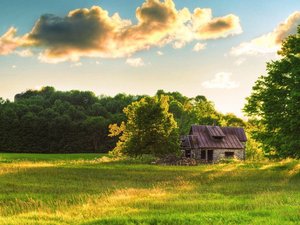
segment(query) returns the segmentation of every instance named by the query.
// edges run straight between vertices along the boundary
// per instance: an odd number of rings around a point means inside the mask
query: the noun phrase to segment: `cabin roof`
[[[196,125],[192,125],[189,135],[182,136],[181,139],[182,147],[185,148],[200,149],[198,148],[207,149],[243,149],[244,147],[242,142],[246,142],[247,140],[244,129],[239,127],[224,127],[216,126]]]
[[[225,135],[222,130],[219,126],[206,126],[208,132],[211,137],[218,137],[222,138],[220,137],[225,137]]]

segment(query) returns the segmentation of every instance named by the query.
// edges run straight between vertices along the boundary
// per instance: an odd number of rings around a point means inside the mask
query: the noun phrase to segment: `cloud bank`
[[[212,80],[206,81],[202,83],[202,86],[209,89],[231,89],[239,87],[239,83],[230,79],[232,74],[231,73],[221,72],[216,74],[215,73],[215,77]]]
[[[126,60],[126,64],[127,64],[133,67],[140,67],[145,65],[145,64],[142,58],[138,57],[140,58],[129,58]]]
[[[202,40],[224,38],[233,35],[240,34],[242,30],[239,19],[236,15],[231,14],[220,17],[213,18],[211,9],[204,9],[196,8],[192,14],[186,7],[177,11],[173,0],[146,0],[141,6],[136,9],[136,17],[138,22],[134,25],[130,20],[122,19],[117,12],[110,17],[109,12],[98,6],[94,6],[89,9],[77,9],[70,12],[64,17],[60,17],[50,14],[42,15],[35,24],[31,31],[20,37],[16,37],[16,29],[12,27],[0,38],[0,54],[4,55],[12,53],[17,47],[42,49],[38,58],[45,62],[55,63],[65,61],[77,61],[82,57],[101,57],[106,58],[125,57],[129,57],[136,52],[156,46],[161,47],[170,43],[176,48],[181,48],[187,43],[196,40]]]
[[[278,51],[280,49],[282,41],[283,40],[288,36],[297,32],[297,27],[300,23],[300,12],[298,11],[290,15],[285,21],[280,24],[271,32],[267,34],[263,35],[248,42],[241,43],[239,46],[232,48],[231,53],[231,54],[236,56],[243,55],[254,55],[261,54],[274,53]]]
[[[193,48],[193,51],[198,52],[205,49],[207,44],[205,43],[199,43],[199,42],[195,44]]]
[[[20,45],[19,38],[15,37],[16,35],[17,30],[15,28],[11,27],[7,32],[0,37],[0,55],[6,55],[11,53]]]

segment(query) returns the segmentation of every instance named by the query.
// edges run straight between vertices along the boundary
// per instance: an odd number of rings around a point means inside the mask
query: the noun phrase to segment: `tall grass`
[[[99,156],[84,155],[77,157],[62,158],[58,155],[51,160],[41,159],[39,155],[13,157],[6,154],[0,154],[0,224],[298,224],[300,220],[300,162],[295,160],[288,160],[280,162],[260,162],[207,165],[192,167],[162,166],[133,163],[127,161],[101,160]]]

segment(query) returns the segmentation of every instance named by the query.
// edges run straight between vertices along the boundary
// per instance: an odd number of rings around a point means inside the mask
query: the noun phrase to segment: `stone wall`
[[[234,157],[238,159],[243,160],[245,159],[245,150],[243,149],[214,149],[213,152],[213,162],[216,162],[220,160],[221,159],[225,158],[225,152],[232,152],[234,153]],[[198,160],[201,160],[201,149],[193,149],[195,150],[191,150],[191,158],[194,158]]]
[[[243,160],[245,159],[245,150],[243,149],[216,149],[215,151],[214,149],[213,157],[213,161],[219,161],[221,159],[225,158],[225,152],[232,152],[234,153],[234,157],[238,159]]]

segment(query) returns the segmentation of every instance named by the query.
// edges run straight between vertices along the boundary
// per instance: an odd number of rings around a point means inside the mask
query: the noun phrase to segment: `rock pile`
[[[174,165],[191,166],[195,166],[197,165],[197,161],[194,159],[193,158],[179,157],[171,155],[172,156],[167,156],[163,158],[161,158],[155,161],[154,164],[163,165]]]

